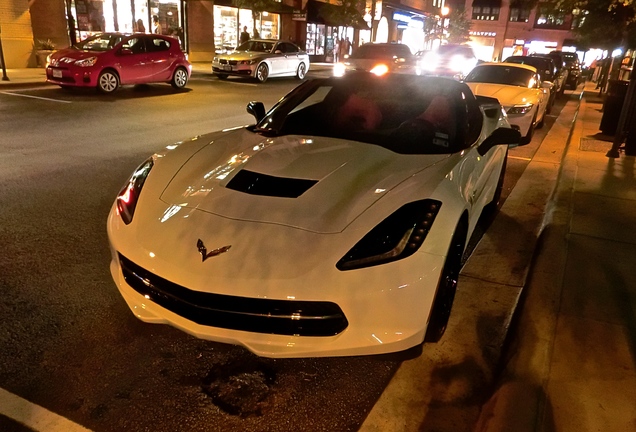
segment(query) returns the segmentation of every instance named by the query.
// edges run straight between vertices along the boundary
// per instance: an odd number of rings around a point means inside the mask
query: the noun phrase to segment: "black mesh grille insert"
[[[288,198],[297,198],[318,182],[316,180],[312,180],[288,178],[276,177],[245,170],[240,170],[227,185],[227,188],[254,195],[270,196]]]
[[[264,299],[242,297],[208,293],[194,291],[166,280],[140,267],[120,254],[119,255],[123,276],[129,286],[155,303],[185,318],[202,325],[261,333],[309,336],[332,336],[341,332],[349,325],[342,311],[335,303],[323,302]]]

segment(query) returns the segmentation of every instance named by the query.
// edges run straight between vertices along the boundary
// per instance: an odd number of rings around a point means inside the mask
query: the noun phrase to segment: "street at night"
[[[402,361],[415,353],[345,358],[271,360],[254,356],[243,348],[200,340],[167,326],[146,324],[133,317],[111,279],[105,220],[114,198],[133,168],[149,155],[171,144],[206,132],[254,122],[244,109],[248,100],[262,100],[268,108],[298,83],[292,79],[272,80],[263,86],[239,79],[221,81],[201,73],[193,78],[187,90],[175,92],[170,86],[156,85],[124,88],[112,96],[97,95],[89,90],[65,91],[55,87],[33,86],[1,93],[0,177],[1,181],[0,242],[4,247],[0,267],[3,297],[0,366],[0,387],[94,431],[147,430],[161,431],[186,430],[309,430],[342,431],[359,429]],[[560,101],[531,145],[510,151],[504,196],[509,194],[569,96]],[[465,430],[475,419],[475,402],[484,397],[484,390],[475,389],[474,401],[466,403]],[[460,319],[461,311],[454,310],[451,320]]]

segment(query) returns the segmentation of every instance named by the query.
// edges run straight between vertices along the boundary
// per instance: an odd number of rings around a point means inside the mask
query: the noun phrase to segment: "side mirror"
[[[250,114],[255,118],[257,123],[261,121],[265,116],[266,112],[265,111],[264,104],[261,102],[255,101],[251,101],[247,104],[246,111]]]
[[[131,49],[129,48],[122,48],[119,50],[119,54],[122,55],[132,55],[133,53]]]
[[[507,144],[511,147],[516,147],[520,145],[521,135],[519,131],[511,128],[501,127],[497,129],[481,143],[477,150],[480,155],[483,156],[492,148],[497,145]]]
[[[542,81],[541,83],[541,87],[543,88],[550,89],[553,87],[553,83],[549,81]]]

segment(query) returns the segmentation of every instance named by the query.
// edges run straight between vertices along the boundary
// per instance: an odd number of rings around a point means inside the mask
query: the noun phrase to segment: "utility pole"
[[[1,30],[1,25],[0,27],[0,61],[2,64],[2,75],[3,73],[2,80],[5,81],[9,81],[9,78],[7,77],[4,57],[2,45]]]

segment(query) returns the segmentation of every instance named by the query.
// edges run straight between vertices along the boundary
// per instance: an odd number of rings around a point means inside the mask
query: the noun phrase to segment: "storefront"
[[[497,32],[487,31],[469,31],[470,41],[466,43],[472,47],[476,57],[480,60],[488,62],[492,61],[496,59],[495,46],[495,40],[497,36]],[[507,57],[507,52],[505,47],[502,59]]]
[[[407,45],[411,50],[414,53],[425,49],[425,40],[424,25],[425,15],[418,15],[404,11],[394,11],[392,14],[392,20],[397,24],[396,31],[396,37],[395,41]]]
[[[214,33],[215,45],[217,52],[228,51],[239,45],[240,34],[245,26],[251,38],[263,38],[280,39],[280,34],[281,19],[279,13],[267,12],[257,13],[255,21],[252,11],[247,9],[241,9],[231,6],[233,1],[223,0],[216,0],[214,8]]]
[[[77,31],[75,39],[80,40],[97,33],[117,31],[122,32],[132,32],[136,31],[153,32],[177,36],[183,41],[184,17],[183,13],[185,0],[70,0],[70,7],[71,19]]]
[[[361,30],[369,28],[361,15],[356,15],[353,19],[345,17],[342,6],[335,5],[314,0],[309,0],[307,4],[306,25],[306,30],[304,47],[309,55],[312,62],[334,62],[337,57],[333,55],[336,44],[336,40],[341,41],[348,39],[352,47],[355,39],[355,29]]]

